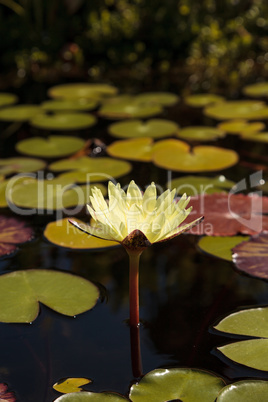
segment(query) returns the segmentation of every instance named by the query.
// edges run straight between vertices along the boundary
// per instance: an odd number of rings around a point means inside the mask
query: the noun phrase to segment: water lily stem
[[[130,327],[139,327],[139,263],[141,251],[133,250],[127,250],[129,255],[129,301]]]

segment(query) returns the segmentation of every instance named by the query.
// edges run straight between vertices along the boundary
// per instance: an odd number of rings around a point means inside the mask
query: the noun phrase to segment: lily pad
[[[33,237],[34,233],[32,229],[23,221],[17,219],[4,216],[0,216],[0,257],[9,255],[9,254],[13,253],[18,250],[17,245],[30,241]]]
[[[131,386],[129,397],[132,402],[159,402],[177,400],[182,400],[185,402],[214,402],[219,392],[225,385],[224,381],[220,378],[210,373],[200,370],[188,369],[173,368],[169,369],[156,369],[147,374],[138,383]]]
[[[212,94],[195,94],[185,97],[184,100],[185,104],[192,107],[203,107],[220,102],[224,101],[225,99],[222,97],[218,95]]]
[[[170,188],[176,188],[176,192],[181,195],[185,193],[189,196],[195,196],[199,194],[210,194],[218,192],[222,192],[226,189],[231,189],[235,184],[235,182],[226,179],[224,175],[219,176],[215,177],[189,176],[185,176],[178,178],[173,179],[166,184]]]
[[[222,332],[230,334],[245,336],[256,337],[253,339],[241,341],[226,345],[218,348],[218,350],[230,359],[240,364],[242,364],[255,369],[268,371],[268,362],[267,358],[268,348],[268,307],[260,307],[257,308],[242,310],[231,314],[219,322],[215,329]]]
[[[181,129],[181,130],[177,132],[177,136],[183,139],[193,141],[208,141],[213,140],[224,137],[225,133],[219,129],[214,127],[198,126],[188,126],[190,127],[185,127]]]
[[[14,106],[6,107],[0,110],[0,121],[4,121],[25,122],[31,119],[37,115],[40,111],[41,110],[40,106],[34,105],[18,105]]]
[[[70,155],[82,149],[85,144],[84,140],[77,137],[63,136],[51,136],[46,138],[40,137],[32,137],[21,141],[16,144],[16,150],[21,153],[27,154],[33,156],[38,156],[51,158]]]
[[[149,137],[139,138],[131,139],[116,141],[109,145],[106,150],[108,154],[114,157],[132,160],[147,162],[151,161],[152,159],[153,140]]]
[[[97,238],[89,235],[87,236],[68,221],[70,219],[79,223],[84,223],[76,218],[64,218],[64,219],[49,223],[45,228],[44,235],[50,242],[59,246],[74,249],[99,249],[111,247],[118,246],[118,243],[110,241]]]
[[[252,100],[242,100],[238,101],[231,101],[221,102],[221,103],[206,107],[204,111],[205,115],[219,120],[236,119],[246,119],[251,120],[264,119],[268,119],[268,108],[264,102]]]
[[[145,137],[158,138],[170,136],[176,134],[179,129],[178,125],[172,121],[160,119],[152,119],[145,122],[138,120],[133,120],[115,123],[111,124],[108,128],[110,134],[116,137],[123,138],[130,138]]]
[[[109,392],[102,392],[98,393],[92,392],[83,392],[79,393],[71,393],[63,395],[56,399],[54,402],[108,402],[125,402],[130,400],[123,397],[123,396],[115,393]]]
[[[248,241],[240,244],[233,248],[233,261],[238,269],[243,272],[252,276],[265,279],[268,279],[268,233],[262,233],[257,236],[253,237]]]
[[[235,120],[231,120],[224,122],[220,123],[217,127],[221,130],[230,134],[253,133],[258,132],[264,129],[266,125],[262,122],[247,122],[247,120],[243,119],[233,119]]]
[[[72,83],[68,84],[63,84],[52,87],[48,90],[48,95],[53,98],[75,99],[79,98],[98,99],[106,96],[110,96],[114,95],[118,92],[117,88],[111,85],[107,84],[102,84],[80,83]]]
[[[53,385],[53,388],[57,391],[62,393],[81,392],[82,390],[81,386],[88,384],[92,382],[92,380],[85,378],[68,378],[60,381]]]
[[[84,113],[65,113],[56,113],[51,115],[44,113],[40,113],[30,120],[30,124],[34,127],[41,129],[50,130],[76,130],[85,129],[90,127],[96,124],[96,118],[92,115]]]
[[[256,132],[258,133],[252,132],[254,133],[242,132],[240,136],[241,139],[247,141],[260,142],[267,143],[268,141],[268,132]]]
[[[58,99],[46,101],[41,104],[41,108],[46,111],[52,112],[81,111],[89,111],[96,108],[98,104],[98,100],[82,99],[84,98],[80,99],[79,98],[74,100],[70,99],[62,99],[56,100]]]
[[[198,243],[198,247],[203,251],[214,256],[228,261],[232,261],[232,249],[239,244],[250,239],[248,236],[227,236],[221,237],[205,236],[200,239]]]
[[[244,381],[239,381],[235,383],[228,385],[221,390],[216,401],[219,402],[242,402],[263,401],[263,402],[267,399],[268,391],[268,382],[261,380],[242,380]]]
[[[14,104],[18,102],[18,98],[15,94],[2,92],[0,94],[0,107],[6,106]]]
[[[215,171],[225,169],[237,163],[238,161],[238,155],[235,151],[227,149],[211,146],[197,146],[192,148],[186,143],[182,141],[173,139],[166,139],[168,140],[163,140],[156,143],[153,149],[153,161],[157,166],[175,171],[188,172],[192,172]]]
[[[43,169],[46,167],[46,163],[40,159],[26,158],[15,157],[13,158],[0,159],[0,174],[7,176],[8,175],[16,173],[20,173],[35,172]]]
[[[257,97],[255,98],[262,97],[267,97],[268,95],[268,82],[261,82],[249,85],[248,85],[243,88],[243,93],[248,96],[253,97]]]
[[[92,157],[81,157],[76,159],[67,159],[55,162],[50,165],[49,169],[55,172],[69,171],[70,172],[61,175],[62,178],[68,178],[74,182],[79,183],[87,183],[99,181],[105,181],[120,177],[127,174],[131,171],[132,167],[128,162],[118,160],[106,157],[90,158]]]
[[[143,103],[156,104],[164,106],[171,106],[175,104],[179,101],[179,97],[176,95],[172,93],[164,92],[146,92],[148,93],[143,93],[139,95],[135,96],[135,102],[138,103]]]
[[[144,104],[135,102],[135,100],[130,101],[118,103],[106,103],[100,108],[98,112],[99,116],[110,119],[139,118],[146,118],[157,115],[162,113],[163,110],[161,105],[157,104]]]
[[[93,308],[98,300],[99,294],[98,288],[86,279],[67,273],[57,271],[36,269],[31,270],[17,271],[0,276],[0,302],[1,306],[0,317],[0,322],[25,323],[29,323],[37,318],[39,311],[39,302],[44,304],[59,313],[69,316],[75,316]]]

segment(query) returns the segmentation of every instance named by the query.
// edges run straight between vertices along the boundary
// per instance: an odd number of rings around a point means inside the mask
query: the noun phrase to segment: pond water
[[[131,358],[130,332],[127,320],[129,315],[128,296],[128,256],[122,246],[98,251],[72,250],[53,245],[42,235],[46,224],[55,219],[55,215],[45,214],[23,217],[35,230],[34,240],[21,246],[17,253],[0,261],[1,274],[32,268],[66,271],[86,278],[99,286],[101,298],[93,309],[75,317],[65,317],[42,305],[37,319],[32,324],[12,324],[0,323],[0,382],[5,382],[15,393],[18,401],[52,402],[60,395],[51,386],[64,377],[89,377],[93,382],[83,388],[95,392],[112,391],[127,395],[131,384],[137,380],[133,377]],[[261,280],[242,275],[235,270],[232,263],[204,254],[197,246],[199,236],[184,234],[168,242],[154,245],[143,252],[140,264],[140,333],[142,368],[143,375],[159,367],[189,367],[211,371],[224,378],[227,383],[243,378],[268,378],[268,374],[233,363],[222,358],[215,348],[229,341],[211,329],[221,318],[241,308],[268,304],[268,284]],[[133,171],[118,180],[124,186],[133,178],[143,191],[152,180],[164,187],[168,179],[168,171],[145,162],[133,162]],[[179,103],[164,113],[164,117],[172,120],[183,126],[213,124],[211,119],[204,117],[200,110],[196,110]],[[25,124],[12,135],[2,140],[0,158],[16,155],[14,144],[19,140],[32,136],[37,132]],[[265,155],[265,146],[241,141],[236,137],[230,136],[218,141],[216,145],[236,150],[243,157],[245,151]],[[241,163],[233,167],[217,172],[236,182],[248,176],[254,171]],[[109,145],[112,141],[106,130],[109,122],[103,120],[89,132]],[[45,99],[45,89],[40,86],[38,94],[33,95],[33,101]],[[2,214],[13,216],[9,209],[3,209]],[[85,130],[78,134],[84,139],[89,133]],[[172,177],[181,177],[181,173],[172,173]],[[21,102],[29,100],[25,95]],[[3,122],[2,129],[7,126]]]

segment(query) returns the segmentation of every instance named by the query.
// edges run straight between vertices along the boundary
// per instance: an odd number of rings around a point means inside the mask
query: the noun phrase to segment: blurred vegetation
[[[120,75],[134,77],[141,80],[153,74],[176,76],[192,91],[208,90],[229,87],[234,88],[266,77],[268,73],[268,4],[266,0],[165,0],[85,0],[0,0],[0,33],[1,71],[7,74],[15,70],[17,79],[25,80],[29,76],[35,79],[56,79],[60,76],[69,77],[89,77],[97,80],[102,78],[112,71]]]

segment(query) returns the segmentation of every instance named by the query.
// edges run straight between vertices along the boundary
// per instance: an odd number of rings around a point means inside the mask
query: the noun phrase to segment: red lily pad
[[[204,215],[204,221],[190,231],[192,234],[215,236],[232,236],[240,233],[250,235],[257,234],[268,229],[268,216],[261,215],[268,212],[268,197],[261,197],[257,195],[215,193],[213,194],[206,194],[196,197],[192,197],[189,205],[193,207],[191,214],[187,218],[185,223],[192,221],[196,216]]]
[[[265,279],[268,279],[268,233],[263,233],[253,237],[248,241],[243,242],[233,248],[233,261],[238,269],[243,272],[252,276]]]
[[[17,245],[27,242],[33,238],[33,230],[29,227],[27,227],[25,222],[17,219],[3,216],[0,216],[0,257],[8,255],[16,251],[17,249]]]
[[[13,392],[9,392],[8,390],[8,386],[4,383],[0,383],[0,401],[16,402],[16,400],[15,396]]]

